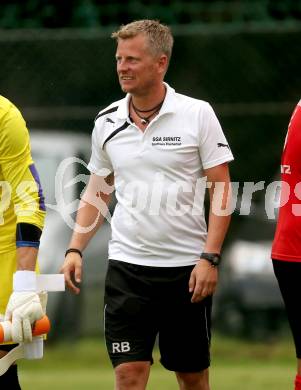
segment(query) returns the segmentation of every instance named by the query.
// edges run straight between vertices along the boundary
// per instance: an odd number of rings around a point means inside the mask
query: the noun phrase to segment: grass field
[[[268,388],[275,390],[288,390],[293,389],[292,383],[295,372],[295,363],[293,346],[291,341],[287,336],[280,341],[276,341],[265,344],[230,339],[215,335],[212,344],[212,363],[210,376],[211,390],[264,390]],[[112,390],[114,386],[113,372],[109,363],[103,343],[101,339],[82,340],[73,345],[69,344],[46,345],[46,349],[44,359],[40,361],[21,361],[20,366],[20,378],[23,390]],[[158,361],[160,356],[156,350],[154,356],[155,363],[152,367],[148,390],[169,390],[178,389],[174,374],[163,369]]]

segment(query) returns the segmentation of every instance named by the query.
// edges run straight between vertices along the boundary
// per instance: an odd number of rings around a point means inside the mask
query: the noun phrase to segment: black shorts
[[[10,352],[13,349],[19,345],[17,344],[3,344],[1,345],[0,346],[0,351]]]
[[[180,372],[198,372],[207,368],[210,364],[211,313],[212,297],[208,297],[199,303],[191,303],[191,294],[188,290],[188,282],[193,266],[177,267],[153,267],[136,265],[120,261],[110,260],[106,277],[104,305],[104,320],[106,344],[111,361],[114,367],[122,363],[134,361],[153,361],[152,352],[157,335],[162,365],[169,370]]]
[[[275,275],[278,281],[279,286],[284,302],[289,322],[292,332],[294,340],[297,358],[300,359],[301,357],[301,317],[299,312],[300,308],[301,284],[301,262],[286,261],[278,260],[273,260],[273,264]]]

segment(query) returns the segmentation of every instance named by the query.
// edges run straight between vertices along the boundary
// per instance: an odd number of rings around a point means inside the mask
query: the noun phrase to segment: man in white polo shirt
[[[209,104],[177,93],[163,81],[171,56],[173,37],[168,27],[151,20],[142,20],[125,25],[111,36],[117,40],[117,71],[121,88],[126,94],[125,98],[112,104],[97,115],[92,138],[92,156],[88,166],[91,175],[77,214],[77,224],[85,229],[74,231],[62,269],[67,284],[75,293],[79,293],[82,265],[82,252],[103,221],[114,183],[117,203],[112,220],[112,236],[109,246],[109,261],[105,291],[105,333],[108,352],[115,370],[116,390],[145,389],[148,379],[155,340],[158,335],[162,366],[176,373],[180,389],[209,390],[208,369],[210,362],[210,324],[212,297],[216,287],[221,248],[230,220],[230,215],[226,212],[230,197],[230,180],[227,164],[233,157],[218,120]],[[209,187],[210,204],[208,232],[203,212],[205,186]]]

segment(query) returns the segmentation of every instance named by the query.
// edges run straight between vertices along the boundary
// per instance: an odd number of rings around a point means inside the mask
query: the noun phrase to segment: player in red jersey
[[[281,181],[286,183],[282,185],[281,196],[281,205],[272,250],[273,267],[285,305],[294,340],[297,360],[297,372],[295,380],[295,390],[301,390],[301,317],[299,311],[301,291],[301,182],[301,99],[294,111],[289,124],[281,162]]]

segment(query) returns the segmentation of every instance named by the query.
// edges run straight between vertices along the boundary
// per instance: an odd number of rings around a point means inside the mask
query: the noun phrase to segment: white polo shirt
[[[98,114],[92,136],[92,153],[88,168],[91,173],[103,175],[104,169],[114,173],[117,203],[112,220],[112,237],[109,243],[109,258],[141,265],[164,267],[192,265],[198,261],[206,240],[207,230],[203,209],[205,186],[203,170],[233,160],[233,157],[218,120],[211,106],[206,102],[177,93],[165,83],[167,90],[166,96],[159,114],[154,118],[143,132],[130,120],[128,107],[130,95],[112,104]]]

